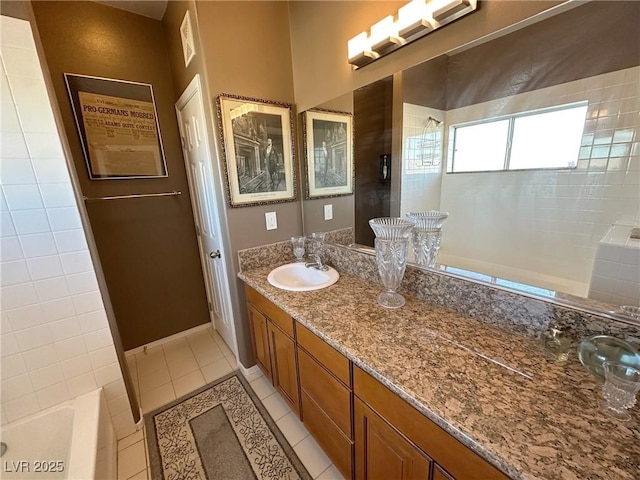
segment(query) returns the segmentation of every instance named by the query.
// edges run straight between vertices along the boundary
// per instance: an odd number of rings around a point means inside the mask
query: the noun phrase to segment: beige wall
[[[291,29],[293,70],[295,90],[295,99],[298,109],[302,111],[417,64],[471,41],[492,33],[564,2],[552,1],[511,1],[496,0],[479,2],[478,10],[360,69],[354,71],[347,62],[347,41],[387,15],[395,13],[399,7],[408,2],[386,1],[295,1],[289,3]]]

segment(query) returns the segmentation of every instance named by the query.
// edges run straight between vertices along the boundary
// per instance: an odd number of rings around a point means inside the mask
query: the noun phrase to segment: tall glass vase
[[[414,225],[412,242],[415,261],[419,265],[433,268],[436,264],[437,258],[442,236],[442,224],[448,217],[450,213],[432,210],[431,211],[415,212],[410,212],[406,214],[409,219]]]
[[[402,218],[385,217],[371,219],[369,223],[376,236],[375,241],[376,260],[380,277],[384,286],[385,290],[378,295],[377,300],[380,305],[389,308],[401,308],[405,303],[404,297],[396,292],[403,278],[406,266],[409,240],[414,223]]]

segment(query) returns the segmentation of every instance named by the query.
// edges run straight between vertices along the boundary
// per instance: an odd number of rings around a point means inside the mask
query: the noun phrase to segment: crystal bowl
[[[596,335],[583,339],[580,343],[577,350],[578,356],[581,362],[590,372],[599,377],[604,378],[604,371],[602,363],[606,361],[621,363],[635,368],[640,370],[640,354],[634,346],[627,342],[618,338],[606,335]]]

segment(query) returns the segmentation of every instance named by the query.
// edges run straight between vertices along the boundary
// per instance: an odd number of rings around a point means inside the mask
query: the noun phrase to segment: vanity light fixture
[[[362,32],[348,41],[348,55],[349,63],[357,67],[361,67],[380,57],[379,54],[373,51],[372,52],[370,41],[367,32]]]
[[[389,15],[372,26],[370,36],[371,49],[380,55],[383,55],[405,42],[404,39],[399,37],[398,33],[398,29],[394,21],[394,17]]]
[[[369,32],[362,32],[348,41],[348,62],[356,69],[362,67],[391,52],[477,9],[477,0],[413,0],[399,9],[396,16],[390,15],[384,18],[372,26]]]

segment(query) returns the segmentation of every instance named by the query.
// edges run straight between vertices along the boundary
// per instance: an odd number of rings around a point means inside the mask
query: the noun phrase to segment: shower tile
[[[22,353],[20,353],[9,356],[2,357],[2,365],[1,376],[3,380],[6,379],[19,376],[27,373],[26,367]]]
[[[53,233],[58,252],[65,253],[87,250],[88,248],[84,231],[80,229],[68,230]]]
[[[60,159],[65,159],[61,145],[59,137],[57,133],[45,133],[25,132],[24,134],[31,159],[49,159],[53,158]]]
[[[9,422],[13,422],[40,411],[40,407],[35,393],[31,393],[24,396],[3,403],[3,408],[8,421]]]
[[[20,350],[14,335],[13,333],[3,333],[0,337],[1,337],[0,344],[0,350],[2,358],[9,356],[14,355],[20,352]]]
[[[36,178],[31,163],[27,157],[17,158],[10,158],[14,155],[8,154],[7,156],[0,159],[0,181],[3,186],[35,184],[36,182]],[[6,135],[12,135],[3,132],[3,142]],[[4,128],[4,117],[2,117],[3,123]],[[3,150],[7,147],[2,146]]]
[[[106,313],[103,308],[95,311],[80,315],[77,317],[80,324],[81,329],[83,333],[87,333],[108,327],[108,322],[107,318]]]
[[[31,371],[29,373],[33,387],[37,392],[55,384],[59,384],[65,380],[61,367],[59,363],[54,364],[37,370]]]
[[[70,293],[67,283],[64,277],[56,277],[34,282],[34,283],[39,300],[42,302],[68,297]]]
[[[49,344],[39,348],[23,352],[23,356],[26,366],[29,371],[32,371],[43,368],[49,365],[56,364],[58,360],[57,352],[53,344]]]
[[[41,325],[36,327],[21,330],[15,332],[16,338],[22,351],[25,351],[43,346],[54,342],[53,341],[51,330],[48,325]]]
[[[11,76],[37,78],[42,78],[42,72],[37,54],[34,50],[3,45],[1,49],[5,67],[10,84],[13,88],[13,83],[21,82],[22,78],[13,78]]]
[[[66,163],[63,158],[32,158],[31,162],[38,182],[40,184],[64,182],[69,182],[70,178],[68,169]]]
[[[99,291],[94,291],[96,292],[92,292],[73,296],[73,302],[77,313],[82,314],[104,309],[104,306],[102,302],[102,298]]]
[[[82,333],[77,317],[73,317],[50,323],[53,335],[55,341],[58,342],[80,335]]]
[[[38,300],[36,290],[32,283],[24,283],[22,284],[4,287],[0,287],[0,296],[2,299],[2,309],[4,310],[15,309],[37,303]]]
[[[19,261],[3,262],[0,265],[0,285],[5,286],[13,285],[28,282],[32,279],[27,268],[27,263],[23,260],[17,260]]]
[[[70,297],[66,297],[46,302],[42,302],[41,304],[43,312],[43,316],[46,322],[61,320],[75,315],[75,310],[72,299]]]
[[[91,333],[84,334],[85,341],[88,351],[95,351],[106,348],[105,347],[113,349],[113,339],[109,329],[105,328]]]
[[[77,336],[65,340],[60,342],[56,342],[56,348],[58,352],[58,355],[61,361],[67,360],[80,355],[87,353],[86,346],[84,340],[82,336]]]
[[[90,255],[88,251],[81,251],[77,252],[61,254],[60,257],[62,264],[64,273],[68,275],[75,273],[79,273],[93,270],[93,266]]]
[[[38,280],[55,277],[63,275],[62,265],[58,256],[56,255],[47,256],[27,259],[27,262],[31,275],[34,280]]]
[[[64,375],[67,380],[92,372],[90,360],[88,354],[83,354],[61,362],[60,364]]]
[[[121,378],[121,372],[120,367],[118,363],[113,363],[113,364],[103,367],[94,370],[95,375],[99,385],[104,385],[115,381]]]
[[[18,331],[27,328],[29,328],[47,323],[42,306],[39,304],[35,304],[8,311],[4,314],[11,325],[13,331]]]
[[[48,208],[47,212],[51,226],[52,231],[69,230],[82,228],[81,220],[77,208],[75,207]]]
[[[75,207],[76,202],[73,190],[69,182],[63,183],[56,183],[40,185],[40,190],[42,193],[42,198],[46,208],[65,207]]]
[[[50,232],[45,233],[30,235],[24,235],[20,237],[20,241],[25,257],[29,258],[38,257],[57,254],[58,253],[53,236]]]
[[[25,235],[41,233],[45,233],[51,231],[49,223],[45,210],[41,209],[35,210],[26,210],[16,211],[11,213],[12,218],[15,229],[18,235]]]
[[[67,380],[67,387],[72,398],[91,392],[97,388],[95,377],[92,373],[88,373]]]
[[[94,370],[107,366],[114,363],[118,363],[118,360],[115,349],[112,343],[109,346],[93,351],[92,352],[90,348],[89,356],[91,364]]]
[[[77,274],[67,275],[66,278],[71,293],[75,295],[78,294],[87,293],[93,291],[97,291],[99,288],[97,280],[94,272],[92,271]]]
[[[18,237],[13,236],[11,237],[4,237],[0,238],[0,261],[4,262],[9,261],[19,260],[25,257],[22,251]]]
[[[62,382],[50,386],[42,390],[37,391],[36,394],[41,409],[45,409],[66,401],[71,398],[66,383]]]

